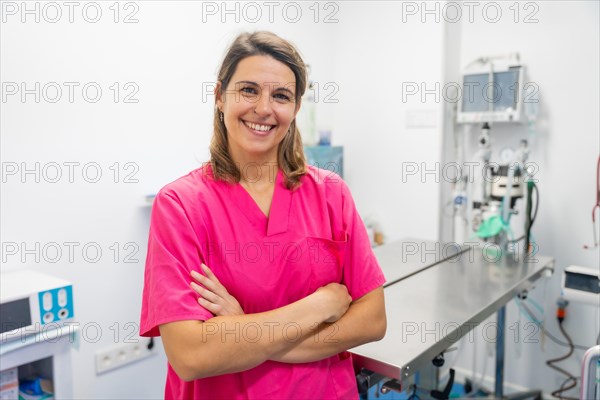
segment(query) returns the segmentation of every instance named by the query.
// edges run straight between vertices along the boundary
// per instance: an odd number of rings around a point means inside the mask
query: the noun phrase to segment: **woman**
[[[386,325],[382,286],[384,279],[347,186],[336,174],[305,165],[301,140],[295,121],[307,83],[305,64],[292,45],[269,31],[239,35],[230,48],[220,69],[215,94],[216,102],[210,163],[167,185],[158,193],[153,206],[146,265],[140,333],[144,336],[161,336],[169,362],[165,397],[171,399],[283,399],[358,398],[350,354],[344,350],[384,337]]]

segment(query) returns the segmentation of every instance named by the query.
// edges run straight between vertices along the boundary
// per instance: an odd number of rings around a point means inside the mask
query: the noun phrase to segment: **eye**
[[[257,92],[256,88],[248,86],[240,89],[241,93],[247,95],[252,95],[257,94]]]
[[[275,95],[274,93],[274,98],[281,101],[289,101],[291,100],[289,96],[283,93],[276,93]]]

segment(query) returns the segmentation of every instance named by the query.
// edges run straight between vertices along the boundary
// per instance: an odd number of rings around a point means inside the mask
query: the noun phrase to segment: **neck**
[[[276,157],[253,157],[247,153],[243,155],[232,155],[233,160],[240,170],[241,176],[241,183],[244,185],[259,188],[267,186],[274,186],[279,166]]]
[[[240,183],[247,187],[251,187],[260,189],[262,188],[275,186],[278,168],[277,163],[271,163],[269,164],[247,164],[245,169],[242,165],[240,170],[241,174],[241,179]]]

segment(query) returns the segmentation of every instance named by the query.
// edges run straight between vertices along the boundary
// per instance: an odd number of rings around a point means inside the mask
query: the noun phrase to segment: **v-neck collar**
[[[236,205],[249,221],[254,226],[263,234],[270,236],[280,233],[286,232],[288,228],[289,215],[291,202],[291,191],[286,188],[283,173],[279,168],[277,171],[273,195],[268,218],[263,212],[247,190],[238,182],[233,185],[232,196]]]

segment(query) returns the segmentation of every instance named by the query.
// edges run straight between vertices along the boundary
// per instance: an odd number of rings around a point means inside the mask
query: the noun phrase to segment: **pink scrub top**
[[[357,211],[347,185],[334,173],[309,166],[298,188],[292,191],[286,189],[282,170],[271,171],[276,183],[269,217],[265,216],[248,192],[240,185],[214,180],[209,163],[163,187],[157,195],[153,204],[145,271],[140,330],[141,336],[159,336],[159,325],[182,320],[208,320],[215,316],[197,303],[197,294],[189,287],[191,270],[200,270],[200,264],[205,263],[240,304],[246,314],[264,312],[284,306],[308,296],[320,287],[332,282],[345,284],[354,300],[383,285],[385,279],[371,248],[365,227]],[[344,352],[319,361],[296,364],[267,361],[251,370],[184,382],[169,365],[165,394],[165,399],[334,399],[359,398],[350,353]],[[241,336],[256,337],[256,329],[227,334],[227,340],[235,340]],[[292,338],[297,334],[293,326],[285,332]]]

